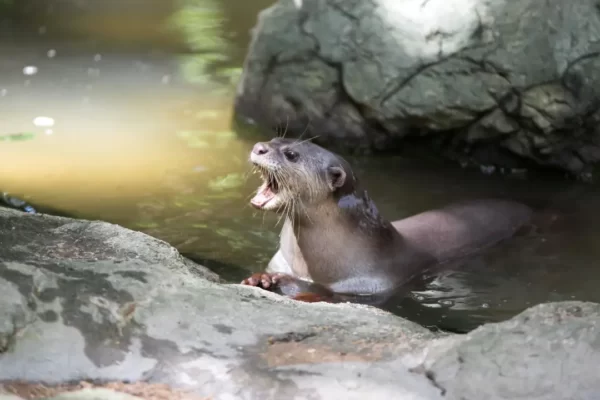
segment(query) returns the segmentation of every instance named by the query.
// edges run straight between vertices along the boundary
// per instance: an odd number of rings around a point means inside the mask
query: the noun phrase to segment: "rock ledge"
[[[81,381],[100,382],[128,381],[164,384],[195,397],[218,399],[328,399],[401,398],[419,400],[456,399],[478,399],[485,393],[491,399],[592,399],[600,390],[595,370],[600,360],[599,326],[600,305],[576,302],[547,304],[534,307],[506,322],[483,326],[466,335],[437,335],[417,325],[374,308],[356,305],[307,304],[295,302],[255,288],[221,284],[215,275],[180,256],[172,247],[151,237],[106,223],[74,220],[0,209],[0,400],[2,391],[21,395],[33,393],[40,383],[49,388]],[[155,397],[161,391],[126,390],[116,385],[107,388],[150,400],[175,399],[185,400],[189,397]],[[55,399],[92,399],[89,386],[86,393],[76,392]]]

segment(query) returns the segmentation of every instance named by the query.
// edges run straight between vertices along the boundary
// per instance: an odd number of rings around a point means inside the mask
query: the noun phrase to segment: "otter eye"
[[[299,155],[297,152],[287,149],[283,151],[283,153],[285,157],[288,161],[294,162],[298,159]]]

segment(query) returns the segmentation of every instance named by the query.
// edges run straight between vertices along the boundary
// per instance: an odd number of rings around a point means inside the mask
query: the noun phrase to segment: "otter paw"
[[[255,286],[260,287],[264,289],[269,289],[275,287],[284,274],[279,273],[256,273],[245,279],[241,283],[242,285]]]

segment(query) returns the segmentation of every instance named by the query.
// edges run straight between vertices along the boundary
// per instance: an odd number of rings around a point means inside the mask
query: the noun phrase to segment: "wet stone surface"
[[[348,398],[475,399],[485,392],[489,398],[588,399],[600,390],[594,371],[600,359],[598,329],[600,306],[589,303],[556,303],[534,307],[504,323],[486,325],[466,335],[434,334],[423,327],[372,307],[353,305],[304,304],[288,300],[259,289],[222,284],[216,275],[182,257],[175,249],[157,239],[107,223],[74,220],[0,209],[0,381],[5,391],[16,384],[42,384],[51,386],[84,380],[100,382],[128,381],[167,385],[214,399]]]

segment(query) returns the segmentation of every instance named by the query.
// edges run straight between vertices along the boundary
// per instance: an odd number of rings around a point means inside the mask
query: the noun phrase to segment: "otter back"
[[[421,213],[392,223],[409,245],[431,255],[441,262],[460,257],[495,244],[500,241],[511,236],[521,227],[529,221],[532,215],[532,210],[524,204],[504,200],[486,199],[453,204],[446,207]]]

